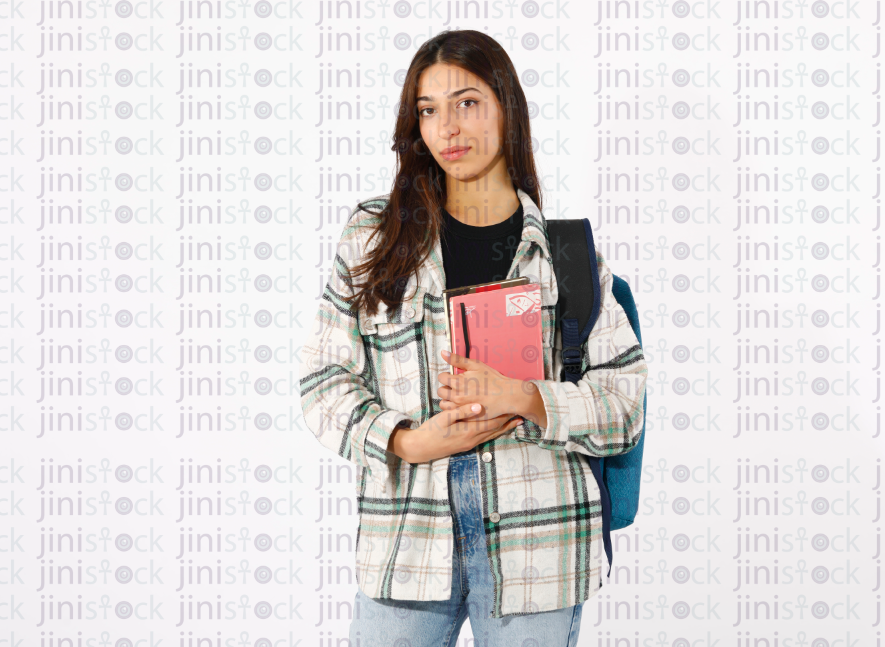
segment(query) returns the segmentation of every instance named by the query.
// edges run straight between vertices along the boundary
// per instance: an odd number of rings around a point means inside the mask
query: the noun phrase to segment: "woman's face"
[[[454,178],[464,181],[481,177],[503,156],[503,114],[493,90],[480,79],[464,69],[448,64],[434,64],[420,75],[417,91],[417,110],[421,135],[428,149],[444,171]]]

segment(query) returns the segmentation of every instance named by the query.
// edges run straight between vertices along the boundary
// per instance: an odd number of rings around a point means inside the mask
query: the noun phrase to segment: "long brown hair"
[[[526,192],[538,207],[542,208],[541,192],[533,155],[527,102],[511,60],[500,44],[485,33],[472,30],[446,30],[423,44],[413,57],[403,85],[391,149],[398,157],[387,205],[377,212],[361,203],[356,207],[378,217],[378,223],[370,237],[380,236],[379,242],[352,271],[356,276],[367,275],[359,291],[347,299],[355,310],[364,309],[370,315],[376,314],[379,299],[390,309],[402,303],[404,289],[410,276],[415,274],[436,245],[443,220],[441,210],[447,199],[445,174],[425,144],[420,132],[416,98],[419,76],[431,65],[441,63],[457,66],[480,78],[492,88],[503,112],[503,140],[505,164],[514,187]]]

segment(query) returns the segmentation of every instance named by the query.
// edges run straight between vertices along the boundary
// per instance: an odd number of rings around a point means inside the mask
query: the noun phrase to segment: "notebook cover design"
[[[479,360],[509,377],[516,379],[544,379],[541,319],[541,300],[540,285],[535,282],[521,285],[452,297],[449,305],[452,352],[462,356],[467,355],[462,323],[461,303],[465,306],[467,333],[470,343],[470,358]],[[462,369],[454,368],[454,374],[464,373]]]

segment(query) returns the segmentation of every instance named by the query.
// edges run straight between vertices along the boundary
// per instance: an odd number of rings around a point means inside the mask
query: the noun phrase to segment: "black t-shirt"
[[[505,279],[510,270],[515,253],[521,241],[523,226],[523,208],[521,204],[507,220],[488,226],[478,226],[468,225],[456,219],[443,208],[442,210],[444,221],[441,233],[441,243],[446,284],[446,289],[450,289]]]

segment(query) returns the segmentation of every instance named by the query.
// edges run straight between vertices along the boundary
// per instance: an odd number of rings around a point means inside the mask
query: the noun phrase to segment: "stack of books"
[[[452,353],[480,361],[497,370],[504,375],[516,379],[544,379],[541,316],[541,292],[539,283],[530,283],[528,277],[510,279],[443,290],[449,348]],[[450,367],[451,374],[464,373],[462,369]]]

